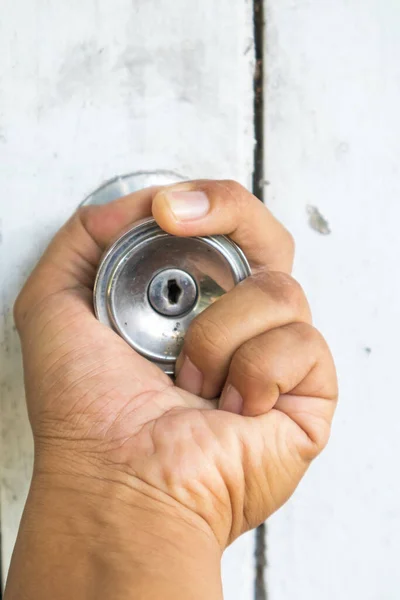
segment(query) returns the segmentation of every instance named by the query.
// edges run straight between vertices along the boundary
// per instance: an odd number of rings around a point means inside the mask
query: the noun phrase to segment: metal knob
[[[225,236],[197,237],[188,238],[171,236],[161,229],[152,218],[137,223],[120,237],[108,250],[100,263],[94,287],[94,306],[97,317],[121,335],[132,348],[169,374],[174,373],[174,365],[182,347],[185,335],[193,319],[235,285],[250,275],[250,267],[241,249],[231,240]],[[184,179],[175,173],[160,171],[156,172],[137,172],[112,179],[90,195],[82,204],[101,204],[151,185],[165,185]]]

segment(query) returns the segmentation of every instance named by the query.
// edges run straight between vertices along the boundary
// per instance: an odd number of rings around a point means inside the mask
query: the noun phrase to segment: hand
[[[160,189],[147,189],[104,206],[81,208],[54,238],[17,300],[14,316],[22,341],[28,409],[35,441],[35,476],[59,477],[68,482],[78,479],[81,490],[106,482],[123,491],[125,503],[136,504],[141,497],[154,508],[163,510],[211,536],[222,550],[244,531],[259,525],[289,498],[311,462],[327,443],[337,397],[336,371],[327,344],[311,323],[310,307],[300,286],[290,275],[293,257],[293,238],[254,196],[234,182],[197,181]],[[240,245],[250,262],[253,274],[203,312],[191,325],[178,361],[176,385],[155,366],[136,353],[117,334],[96,320],[92,307],[92,291],[96,269],[103,251],[130,225],[151,213],[165,231],[180,236],[227,234]]]

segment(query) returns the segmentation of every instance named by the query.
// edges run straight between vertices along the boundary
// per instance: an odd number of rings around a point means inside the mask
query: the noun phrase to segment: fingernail
[[[185,356],[182,366],[180,370],[176,379],[176,385],[181,388],[189,392],[194,394],[199,395],[201,391],[203,383],[203,375],[199,369],[192,363],[188,356]]]
[[[220,399],[220,403],[219,408],[225,411],[237,414],[241,414],[243,405],[243,400],[241,396],[237,390],[233,385],[229,384],[224,390]]]
[[[165,191],[165,197],[170,209],[178,221],[183,221],[194,220],[205,216],[209,212],[210,204],[207,195],[201,191]]]

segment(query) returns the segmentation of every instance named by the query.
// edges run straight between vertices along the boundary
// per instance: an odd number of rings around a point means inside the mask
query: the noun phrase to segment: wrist
[[[221,551],[211,530],[204,521],[171,499],[161,498],[137,484],[133,487],[125,482],[109,480],[94,470],[90,475],[43,470],[42,464],[40,470],[36,467],[21,527],[20,537],[29,538],[31,545],[30,552],[37,553],[37,549],[43,549],[44,556],[40,557],[31,575],[36,583],[29,582],[29,572],[24,579],[31,590],[38,588],[38,596],[28,595],[32,599],[49,597],[86,599],[108,597],[129,599],[128,598],[178,597],[182,599],[221,598],[220,571]],[[20,591],[14,595],[6,596],[6,600],[17,598]],[[48,596],[42,593],[44,585],[48,586]],[[64,578],[64,596],[60,586]],[[23,555],[26,550],[23,546],[19,548]],[[47,567],[40,573],[43,562]],[[12,568],[9,575],[12,581]],[[71,586],[76,586],[72,593]]]

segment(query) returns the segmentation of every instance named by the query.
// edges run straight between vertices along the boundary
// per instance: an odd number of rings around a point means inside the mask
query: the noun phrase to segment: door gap
[[[264,69],[264,38],[265,30],[264,7],[264,0],[253,0],[253,27],[255,60],[254,83],[254,90],[253,94],[254,100],[254,134],[255,138],[254,157],[253,186],[253,194],[263,202],[265,201],[264,187],[265,183],[264,172]],[[266,541],[267,527],[265,522],[257,528],[255,535],[255,573],[254,596],[255,600],[268,600],[266,577],[267,555],[267,545]]]

